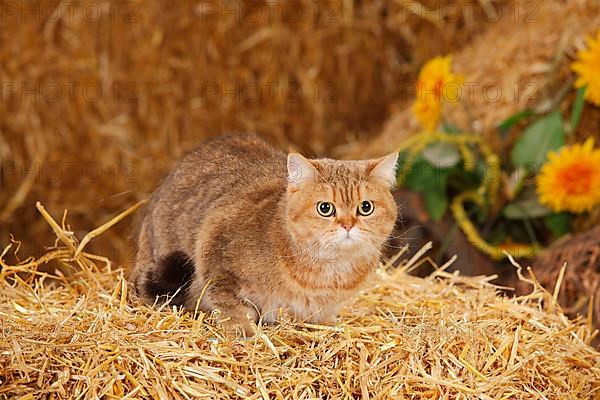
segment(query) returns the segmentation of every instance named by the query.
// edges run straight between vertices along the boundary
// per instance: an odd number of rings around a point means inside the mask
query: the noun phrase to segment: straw
[[[520,297],[506,297],[485,277],[465,277],[439,269],[429,278],[410,277],[402,269],[382,268],[375,283],[344,308],[337,326],[324,326],[292,321],[284,314],[275,326],[261,326],[257,337],[244,340],[225,337],[211,315],[190,313],[174,308],[153,309],[129,295],[121,268],[107,269],[101,256],[76,251],[79,242],[47,213],[43,215],[61,241],[57,249],[40,258],[13,265],[3,262],[0,277],[0,394],[13,398],[214,398],[295,399],[318,398],[361,398],[365,399],[430,398],[501,399],[563,398],[596,399],[600,396],[600,353],[588,345],[593,335],[586,319],[568,320],[555,304],[553,294],[544,290],[531,278],[532,292]],[[69,275],[40,272],[41,263],[67,264],[73,272]]]

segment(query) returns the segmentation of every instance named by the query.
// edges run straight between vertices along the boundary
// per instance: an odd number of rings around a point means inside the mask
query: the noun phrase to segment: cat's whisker
[[[414,230],[425,228],[425,225],[416,225],[404,230],[404,231],[401,236],[406,234]]]
[[[425,226],[420,225],[418,226],[414,226],[406,230],[401,234],[399,235],[391,235],[387,236],[387,240],[396,239],[415,239],[413,238],[408,238],[406,235],[412,231],[416,229],[418,229],[423,227]],[[362,229],[366,232],[373,233],[371,234],[376,234],[376,232],[366,229]]]
[[[324,245],[336,232],[328,232],[322,236],[315,242],[307,248],[300,248],[299,253],[293,254],[289,256],[280,256],[284,259],[294,258],[298,257],[302,257],[306,255],[311,258],[310,252],[316,249],[318,251],[321,245]]]
[[[381,249],[371,243],[367,242],[365,242],[367,245],[368,246],[377,254],[377,258],[380,259],[381,259],[382,253],[381,254]]]
[[[406,245],[397,246],[389,244],[385,244],[384,247],[395,249],[403,249]]]
[[[382,244],[388,241],[394,237],[388,236],[384,236],[377,232],[365,229],[364,232],[369,234],[368,236],[373,238],[373,241],[378,244]]]

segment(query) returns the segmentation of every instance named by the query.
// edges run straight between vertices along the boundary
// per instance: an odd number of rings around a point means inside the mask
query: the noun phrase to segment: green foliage
[[[547,160],[547,153],[552,150],[557,150],[565,144],[565,137],[562,114],[558,111],[555,111],[539,119],[531,125],[527,127],[515,144],[512,150],[511,155],[512,162],[516,167],[523,166],[529,169],[538,170],[541,165]]]
[[[434,220],[438,221],[442,218],[446,211],[448,207],[448,202],[445,187],[439,186],[433,186],[429,191],[424,192],[425,204],[427,210],[430,215]]]
[[[430,216],[435,220],[441,219],[449,209],[456,223],[473,246],[494,259],[504,257],[506,249],[518,249],[532,255],[542,250],[544,241],[552,235],[557,237],[570,232],[572,215],[567,213],[557,213],[540,203],[536,188],[536,176],[547,161],[549,152],[558,150],[565,145],[566,134],[573,135],[579,124],[584,106],[586,88],[577,89],[567,122],[561,113],[562,101],[573,85],[569,80],[557,95],[544,101],[543,106],[519,111],[497,124],[499,138],[504,142],[498,147],[509,154],[496,154],[495,150],[481,133],[465,131],[451,122],[443,121],[440,130],[426,130],[408,139],[404,144],[399,163],[402,172],[398,180],[407,187],[423,194],[425,206]],[[519,129],[523,131],[512,145],[507,139],[509,132]]]
[[[502,213],[506,218],[516,220],[538,218],[550,215],[552,211],[540,203],[537,197],[532,197],[508,203],[504,208]]]
[[[579,123],[583,109],[584,104],[585,100],[585,94],[587,87],[582,87],[577,90],[576,98],[573,104],[571,114],[570,121],[569,134],[573,134],[575,131]]]
[[[513,126],[526,119],[533,115],[533,111],[528,109],[517,112],[509,117],[502,122],[498,125],[498,129],[503,137],[505,137]]]
[[[453,134],[459,134],[463,132],[463,130],[456,126],[452,124],[447,122],[443,122],[442,127],[442,131],[446,133]]]
[[[463,165],[459,163],[459,168],[455,168],[448,178],[447,185],[449,190],[453,190],[456,192],[461,192],[465,190],[475,190],[481,185],[482,177],[486,171],[485,163],[478,159],[476,166],[471,170],[465,170]]]
[[[460,154],[456,147],[448,143],[438,142],[427,147],[422,153],[423,158],[431,164],[441,169],[445,169],[454,167],[460,162],[461,158]]]
[[[440,220],[446,212],[448,206],[447,187],[448,178],[454,172],[456,172],[456,166],[451,168],[439,168],[428,161],[423,157],[419,157],[412,166],[403,165],[403,168],[411,168],[406,176],[405,183],[406,187],[424,194],[425,206],[430,216],[435,220]]]
[[[554,236],[559,237],[569,232],[571,227],[571,220],[572,216],[567,213],[557,213],[546,216],[544,219],[544,223],[547,228],[551,231]]]

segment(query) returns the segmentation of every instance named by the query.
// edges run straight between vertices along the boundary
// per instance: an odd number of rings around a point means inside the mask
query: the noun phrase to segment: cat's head
[[[392,232],[397,216],[397,206],[390,190],[396,181],[395,170],[398,154],[394,153],[380,159],[357,161],[342,161],[327,159],[308,160],[299,154],[293,153],[288,155],[288,176],[286,224],[293,239],[303,251],[307,251],[318,258],[331,257],[365,256],[370,257],[378,256],[381,246]]]

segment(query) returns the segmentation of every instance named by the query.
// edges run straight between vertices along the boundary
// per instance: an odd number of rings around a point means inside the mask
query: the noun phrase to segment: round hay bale
[[[565,312],[572,317],[589,315],[593,317],[594,326],[600,327],[600,225],[587,231],[563,237],[546,250],[533,261],[533,269],[541,284],[549,290],[554,290],[556,283],[560,282],[560,289],[557,293],[558,300]]]

